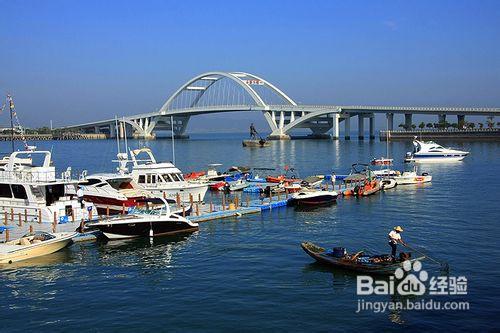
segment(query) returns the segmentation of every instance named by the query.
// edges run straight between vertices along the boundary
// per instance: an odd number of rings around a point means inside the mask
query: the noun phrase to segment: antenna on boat
[[[175,166],[175,143],[174,136],[175,138],[174,131],[173,116],[170,116],[171,127],[171,131],[172,149],[172,161]]]
[[[125,153],[128,154],[128,149],[127,132],[127,128],[126,123],[124,117],[122,117],[122,121],[124,136],[125,149]]]

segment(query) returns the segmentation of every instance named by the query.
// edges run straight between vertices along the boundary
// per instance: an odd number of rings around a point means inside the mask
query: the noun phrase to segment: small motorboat
[[[402,267],[403,263],[408,260],[411,262],[423,260],[426,257],[422,257],[411,259],[411,253],[400,253],[400,257],[394,262],[389,254],[368,255],[361,251],[351,254],[347,253],[346,249],[341,247],[337,247],[330,251],[311,242],[302,242],[301,247],[305,252],[319,263],[356,272],[386,275],[393,275],[397,268]]]
[[[239,179],[234,181],[228,182],[226,182],[225,187],[223,190],[227,187],[228,187],[229,191],[240,191],[249,186],[250,184],[244,179]]]
[[[258,140],[243,140],[242,143],[243,147],[257,147],[261,148],[264,147],[268,147],[272,144],[270,142],[262,138]]]
[[[48,232],[37,231],[35,232],[29,233],[20,238],[0,244],[0,264],[5,264],[38,257],[54,253],[67,246],[78,233],[74,232],[48,233]]]
[[[285,179],[285,175],[280,175],[278,176],[270,176],[266,177],[266,181],[270,183],[279,183],[284,181]]]
[[[393,159],[382,157],[377,159],[375,158],[371,160],[370,164],[376,166],[389,166],[393,164]]]
[[[432,176],[427,173],[423,173],[420,175],[417,174],[416,169],[415,167],[412,171],[406,171],[404,172],[399,176],[394,177],[395,182],[396,181],[398,185],[403,185],[420,184],[430,182],[432,181]]]
[[[320,190],[314,191],[308,191],[304,190],[292,194],[291,197],[288,201],[288,205],[293,206],[308,206],[323,205],[332,203],[336,201],[338,193],[334,191],[325,191],[327,190],[321,191]]]
[[[397,186],[397,183],[395,179],[391,178],[385,178],[381,180],[380,179],[381,189],[384,190],[385,190],[393,188]]]
[[[377,193],[381,188],[380,180],[379,182],[378,180],[373,178],[374,179],[370,180],[367,179],[351,188],[346,189],[342,194],[345,196],[368,196]]]
[[[405,158],[405,162],[426,163],[432,163],[453,162],[462,161],[470,152],[462,151],[450,148],[446,148],[432,141],[428,141],[428,142],[416,140],[416,136],[412,143],[414,147],[413,152],[407,152]]]
[[[162,198],[152,198],[150,199],[145,199],[145,204],[139,208],[129,210],[127,215],[108,218],[95,222],[86,224],[86,228],[100,230],[107,238],[112,239],[132,238],[141,237],[151,237],[194,232],[198,230],[198,224],[176,213],[171,212],[168,202]],[[149,209],[150,204],[156,205],[163,204],[163,209]]]

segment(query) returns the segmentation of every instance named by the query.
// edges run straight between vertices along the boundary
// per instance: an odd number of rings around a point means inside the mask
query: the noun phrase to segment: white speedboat
[[[399,176],[394,177],[395,182],[396,180],[397,185],[401,185],[420,184],[430,182],[432,181],[432,176],[427,173],[423,173],[419,175],[417,174],[416,169],[415,167],[412,171],[406,171],[404,172]]]
[[[292,194],[290,199],[288,201],[288,205],[295,206],[313,206],[329,204],[335,202],[337,198],[338,194],[336,191],[316,190],[304,190]]]
[[[415,139],[413,142],[414,149],[413,152],[407,152],[405,158],[405,162],[426,163],[454,162],[463,160],[469,153],[469,152],[457,150],[450,148],[446,148],[432,141],[420,141]]]
[[[390,189],[396,187],[397,185],[397,183],[395,179],[391,178],[385,178],[380,181],[381,187],[384,190]]]
[[[116,173],[96,174],[84,177],[86,178],[79,182],[79,187],[83,190],[84,200],[94,203],[100,215],[105,213],[116,214],[128,209],[137,205],[137,201],[145,198],[149,198],[155,196],[150,192],[143,189],[135,183],[130,175]]]
[[[158,196],[164,196],[169,199],[176,200],[178,194],[182,202],[189,202],[191,197],[195,201],[203,201],[208,188],[207,184],[191,183],[185,180],[181,171],[173,164],[169,162],[157,162],[152,152],[149,148],[143,148],[130,151],[133,165],[131,175],[134,181],[145,189]],[[145,159],[140,159],[140,156],[145,156]]]
[[[67,246],[78,233],[73,232],[50,233],[37,231],[38,232],[29,233],[20,238],[0,244],[0,264],[5,264],[47,255],[55,252]]]
[[[198,230],[198,224],[178,214],[171,211],[166,200],[161,198],[144,199],[144,205],[139,208],[130,209],[127,215],[112,217],[96,222],[87,224],[86,227],[91,229],[94,228],[99,229],[108,239],[116,239],[142,237],[151,237],[193,232]],[[157,205],[162,205],[161,209],[156,208]]]

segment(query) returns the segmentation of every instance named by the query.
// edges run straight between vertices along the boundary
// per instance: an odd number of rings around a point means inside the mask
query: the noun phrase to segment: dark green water
[[[472,152],[463,163],[444,165],[430,165],[420,168],[433,176],[432,184],[419,187],[402,187],[364,199],[344,198],[333,206],[306,212],[286,208],[249,216],[200,224],[200,232],[184,237],[123,241],[76,244],[53,255],[0,270],[0,330],[7,332],[46,331],[56,332],[79,331],[111,332],[126,331],[378,331],[497,330],[500,269],[498,265],[499,205],[500,143],[444,142]],[[468,280],[468,294],[464,296],[441,296],[440,300],[462,300],[470,302],[469,311],[396,311],[383,313],[357,312],[356,278],[354,274],[317,265],[299,247],[301,241],[308,240],[329,246],[346,246],[350,251],[366,248],[389,252],[385,237],[394,225],[403,225],[405,241],[419,246],[436,258],[448,261],[451,275],[465,275]],[[243,149],[240,138],[231,136],[196,136],[189,140],[176,142],[176,163],[184,172],[202,169],[209,163],[220,162],[226,166],[241,165],[282,167],[288,165],[296,167],[302,176],[335,171],[339,174],[347,173],[352,163],[369,161],[372,157],[385,155],[386,144],[378,142],[296,140],[288,142],[273,142],[272,147],[264,149]],[[53,147],[55,163],[61,170],[70,164],[76,169],[94,171],[112,171],[116,148],[115,141],[38,142],[39,149]],[[171,141],[159,140],[145,143],[153,148],[160,160],[171,159]],[[392,143],[390,149],[400,168],[404,152],[410,149],[411,143]],[[432,275],[438,274],[438,269],[426,261],[423,266]],[[391,300],[390,296],[376,296],[374,300]],[[4,142],[0,148],[7,150],[9,145]],[[133,140],[130,147],[140,144]]]

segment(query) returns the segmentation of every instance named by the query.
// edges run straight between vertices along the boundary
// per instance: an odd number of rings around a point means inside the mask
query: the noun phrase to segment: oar
[[[404,243],[403,245],[411,250],[419,253],[423,255],[432,261],[438,264],[446,271],[450,270],[449,269],[449,266],[447,262],[441,262],[431,257],[427,254],[408,245],[409,244]]]

